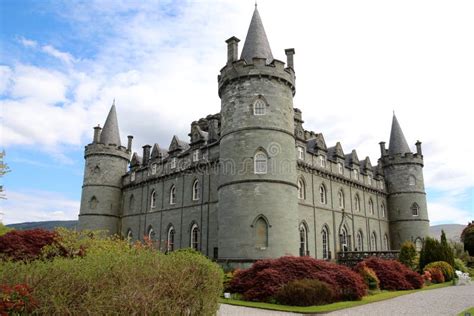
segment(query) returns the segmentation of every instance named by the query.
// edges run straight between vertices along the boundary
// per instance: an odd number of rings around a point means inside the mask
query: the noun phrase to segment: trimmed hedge
[[[448,263],[443,261],[438,261],[430,263],[424,267],[424,270],[434,267],[438,268],[443,274],[445,281],[451,281],[454,277],[454,270],[452,266]]]
[[[359,263],[355,268],[358,269],[365,264],[369,267],[374,270],[380,282],[380,288],[383,290],[405,290],[418,289],[422,287],[424,283],[422,277],[417,273],[413,271],[398,261],[394,260],[387,260],[374,257],[371,257]]]
[[[243,294],[244,298],[248,300],[261,301],[268,301],[286,284],[294,280],[307,279],[315,279],[329,284],[333,290],[335,300],[358,300],[367,294],[367,288],[361,276],[347,267],[333,263],[308,257],[297,257],[288,256],[275,259],[266,259],[257,261],[250,268],[236,272],[227,289],[231,292]]]
[[[295,280],[286,284],[276,293],[275,298],[279,304],[295,306],[309,306],[329,304],[334,301],[334,292],[330,285],[321,281],[313,279],[304,279],[300,280]]]

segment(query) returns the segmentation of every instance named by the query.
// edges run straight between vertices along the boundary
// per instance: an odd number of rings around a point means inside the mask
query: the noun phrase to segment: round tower
[[[94,137],[93,142],[85,147],[85,165],[79,219],[79,229],[102,230],[107,230],[111,234],[119,233],[119,226],[122,195],[122,176],[126,173],[128,164],[130,160],[131,142],[129,141],[128,148],[121,146],[118,124],[116,113],[115,105],[112,106],[102,130],[99,126],[94,128]]]
[[[226,41],[228,45],[228,64],[222,69],[218,78],[219,95],[221,103],[220,174],[218,190],[219,205],[218,216],[218,259],[238,262],[249,262],[258,258],[278,257],[288,254],[297,255],[299,247],[297,213],[296,157],[295,148],[293,97],[295,93],[295,76],[293,68],[293,49],[286,50],[288,68],[282,62],[274,59],[257,9],[255,8],[240,60],[238,57],[238,39],[233,37]]]
[[[424,186],[423,171],[423,158],[420,141],[416,143],[417,149],[416,153],[411,152],[405,138],[397,119],[394,114],[392,125],[388,152],[385,148],[385,142],[380,143],[382,156],[381,158],[388,195],[387,199],[392,249],[400,249],[402,243],[407,240],[413,241],[419,249],[424,238],[429,235],[429,224],[426,195]]]

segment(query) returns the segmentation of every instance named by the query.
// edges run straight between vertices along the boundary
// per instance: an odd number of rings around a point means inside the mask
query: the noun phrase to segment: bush
[[[474,221],[473,221],[467,225],[463,230],[461,236],[461,241],[463,242],[464,246],[464,250],[468,252],[470,256],[474,256]]]
[[[380,288],[384,290],[401,290],[418,289],[422,287],[424,282],[419,274],[411,270],[397,260],[387,260],[374,257],[371,257],[359,263],[355,268],[358,269],[365,264],[369,267],[374,270],[380,282]]]
[[[427,270],[425,270],[422,275],[421,275],[425,283],[430,284],[432,282],[432,278],[431,273]]]
[[[31,230],[14,230],[10,231],[4,235],[0,236],[0,258],[5,260],[6,259],[17,261],[22,260],[33,260],[40,257],[43,247],[54,244],[57,240],[58,236],[57,232],[52,232],[41,229],[33,229]]]
[[[441,242],[429,237],[426,237],[420,254],[420,259],[419,266],[420,270],[427,265],[432,262],[443,261],[448,262],[452,267],[454,264],[454,253],[452,248],[448,245],[444,231],[442,231],[441,238]]]
[[[324,282],[313,279],[302,279],[292,281],[286,284],[276,293],[275,298],[280,304],[296,306],[307,306],[327,304],[333,302],[334,296],[334,292],[331,287],[331,286]]]
[[[35,299],[31,296],[31,289],[27,285],[23,284],[17,284],[13,286],[5,285],[0,285],[0,315],[20,315],[30,313],[37,307],[37,303]]]
[[[405,241],[402,245],[400,251],[399,257],[398,260],[406,266],[415,271],[417,268],[417,259],[416,261],[417,255],[416,248],[414,243],[410,241]]]
[[[439,268],[435,267],[432,267],[425,270],[425,271],[430,273],[431,277],[431,282],[434,283],[441,283],[445,282],[445,279],[442,272]]]
[[[356,272],[360,274],[366,284],[370,290],[376,290],[380,288],[380,281],[377,276],[374,270],[370,268],[364,263],[362,264],[357,266],[356,268]]]
[[[454,261],[454,269],[462,272],[467,273],[469,272],[468,269],[465,264],[461,259],[457,258],[455,258]]]
[[[82,315],[94,314],[98,315],[112,314],[207,315],[215,314],[218,307],[218,299],[222,291],[223,274],[220,267],[203,256],[184,252],[177,252],[166,255],[142,245],[137,244],[131,245],[126,241],[115,238],[100,238],[96,235],[70,233],[78,238],[65,236],[65,244],[71,250],[85,248],[85,256],[54,257],[50,260],[37,260],[26,263],[22,262],[4,261],[0,267],[0,284],[12,285],[26,282],[32,289],[32,295],[38,300],[38,307],[34,312],[38,314],[53,315],[71,314]]]
[[[362,278],[348,267],[325,261],[315,259],[307,256],[303,257],[295,257],[287,256],[276,259],[266,259],[257,261],[250,268],[236,272],[229,286],[229,291],[242,294],[246,300],[267,301],[273,297],[280,289],[284,285],[292,281],[302,279],[314,279],[325,282],[330,285],[334,292],[334,300],[357,300],[362,298],[367,292],[367,288]]]
[[[449,263],[442,261],[436,261],[438,262],[433,262],[425,266],[424,269],[428,269],[434,267],[435,267],[441,270],[445,279],[445,281],[451,281],[454,277],[454,272],[453,268]]]
[[[442,230],[441,237],[440,247],[441,247],[440,251],[442,255],[442,258],[438,261],[444,261],[451,265],[453,268],[454,264],[454,252],[450,245],[448,244],[446,236],[444,230]]]

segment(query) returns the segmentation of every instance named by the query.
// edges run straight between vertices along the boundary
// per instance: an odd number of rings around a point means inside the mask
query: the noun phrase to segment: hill
[[[441,235],[441,230],[445,230],[444,231],[448,240],[454,241],[456,242],[460,242],[460,236],[462,232],[462,231],[466,226],[467,225],[453,224],[442,224],[444,225],[440,225],[430,226],[430,236],[439,240]]]
[[[77,226],[78,221],[76,220],[72,220],[70,221],[50,221],[32,222],[28,222],[13,224],[5,225],[8,227],[13,228],[19,230],[24,230],[31,229],[40,228],[48,230],[52,230],[58,227],[62,227],[70,229],[75,229]]]

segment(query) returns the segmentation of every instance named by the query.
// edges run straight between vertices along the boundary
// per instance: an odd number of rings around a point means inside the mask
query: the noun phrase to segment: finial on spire
[[[115,106],[115,99],[114,97],[112,106]]]
[[[257,0],[255,0],[255,8],[257,8]]]

